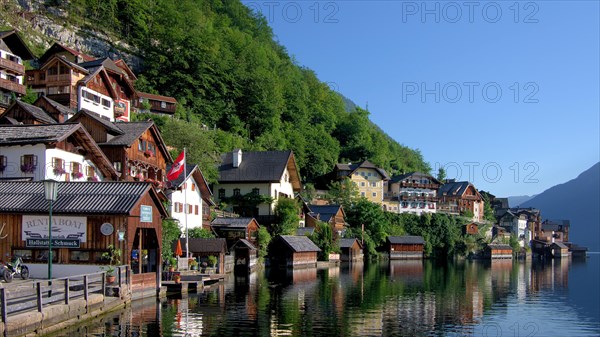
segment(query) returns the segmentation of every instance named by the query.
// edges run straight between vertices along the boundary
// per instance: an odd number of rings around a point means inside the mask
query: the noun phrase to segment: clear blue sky
[[[247,6],[263,12],[279,41],[300,64],[314,70],[319,78],[362,107],[368,106],[372,120],[399,143],[419,149],[433,168],[445,165],[449,177],[472,181],[480,189],[489,190],[497,196],[536,194],[554,185],[568,181],[600,160],[600,100],[599,1],[536,1],[516,2],[353,1],[243,1]]]

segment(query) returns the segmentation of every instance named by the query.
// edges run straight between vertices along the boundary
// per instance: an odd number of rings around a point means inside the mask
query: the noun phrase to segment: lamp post
[[[57,198],[58,185],[58,181],[49,179],[43,181],[44,185],[45,199],[49,201],[49,211],[48,234],[48,246],[49,250],[48,257],[48,279],[51,280],[52,278],[52,262],[53,258],[52,253],[52,215],[53,203]]]

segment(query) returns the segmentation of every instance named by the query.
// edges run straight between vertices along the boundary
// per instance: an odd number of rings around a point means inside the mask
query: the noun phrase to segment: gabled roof
[[[313,205],[309,204],[307,206],[310,212],[309,214],[314,217],[321,221],[328,222],[333,217],[341,210],[344,217],[345,217],[345,213],[341,205]]]
[[[360,168],[367,169],[374,169],[382,176],[382,180],[389,180],[390,178],[387,173],[384,169],[378,167],[372,163],[366,160],[358,164],[341,164],[339,163],[334,166],[337,171],[348,171],[348,176],[352,175],[354,172]]]
[[[250,225],[252,221],[256,221],[255,220],[254,218],[243,218],[239,217],[241,218],[218,218],[214,219],[211,223],[211,226],[223,227],[234,228],[246,228]]]
[[[117,99],[118,95],[116,91],[113,87],[110,82],[109,76],[105,68],[101,66],[102,67],[96,68],[91,68],[91,73],[79,81],[78,84],[82,84],[85,86],[92,80],[97,76],[101,76],[105,85],[106,89],[109,91],[110,95],[113,99]]]
[[[101,125],[110,133],[114,135],[122,135],[125,133],[118,126],[118,125],[104,118],[98,114],[92,111],[86,109],[82,109],[78,112],[67,121],[67,123],[72,122],[77,123],[80,119],[85,117],[89,118],[97,123]]]
[[[76,57],[79,56],[85,61],[90,61],[95,59],[95,57],[89,55],[81,52],[72,48],[65,46],[55,42],[39,59],[40,63],[45,63],[47,59],[56,54],[65,51]]]
[[[46,144],[54,143],[63,141],[71,136],[82,145],[83,149],[87,151],[98,168],[102,172],[105,177],[109,177],[114,180],[118,179],[119,175],[114,168],[109,160],[90,135],[80,123],[66,123],[64,124],[48,124],[30,125],[0,126],[0,146],[28,145],[41,143]]]
[[[245,247],[255,251],[257,249],[252,243],[245,239],[239,239],[236,243],[232,245],[231,250],[233,250],[237,247]]]
[[[33,104],[33,105],[38,106],[43,101],[47,102],[50,105],[54,108],[60,113],[66,115],[76,113],[72,109],[57,102],[51,99],[44,95],[38,98]]]
[[[420,236],[412,236],[407,235],[403,236],[388,236],[387,239],[391,244],[425,244],[424,238]]]
[[[339,247],[342,248],[351,248],[354,244],[356,241],[361,249],[362,247],[362,246],[359,240],[355,238],[344,238],[339,240]]]
[[[47,124],[56,124],[57,122],[48,114],[42,109],[34,105],[26,103],[20,100],[15,100],[15,102],[2,114],[0,116],[6,115],[12,110],[18,107],[22,109],[30,115],[34,119],[42,123]]]
[[[462,196],[467,191],[469,187],[472,187],[479,198],[482,198],[480,194],[474,186],[470,182],[466,181],[462,181],[460,182],[448,182],[440,186],[438,192],[438,196]]]
[[[293,152],[289,150],[286,151],[266,151],[254,152],[250,151],[242,153],[242,161],[238,168],[233,167],[233,152],[224,153],[221,157],[221,164],[218,169],[219,171],[219,183],[244,182],[280,182],[287,167],[290,174],[290,181],[295,191],[301,189],[300,179]]]
[[[130,80],[133,81],[137,80],[137,76],[135,74],[123,59],[119,59],[114,61],[114,63],[120,68],[128,75]]]
[[[34,58],[33,54],[19,35],[16,30],[12,30],[4,31],[0,31],[0,39],[2,39],[6,45],[10,48],[11,52],[18,56],[23,60],[30,60]]]
[[[57,214],[94,214],[98,215],[111,214],[117,214],[128,215],[146,193],[150,193],[161,215],[166,217],[167,213],[163,206],[157,193],[150,183],[142,182],[59,182],[57,199],[53,204],[53,212]],[[48,202],[45,198],[43,181],[31,182],[20,182],[0,181],[0,213],[25,213],[48,214]]]
[[[280,235],[279,239],[295,252],[319,252],[322,250],[312,242],[308,237],[304,236]]]
[[[139,98],[142,98],[150,100],[162,101],[170,103],[177,103],[176,99],[172,97],[159,95],[147,93],[139,91],[135,92]]]
[[[211,197],[213,195],[212,191],[201,170],[197,165],[186,165],[187,175],[181,175],[176,179],[170,182],[171,184],[171,188],[178,188],[183,185],[185,181],[187,181],[192,176],[201,192],[201,197],[209,204],[213,204]],[[166,170],[167,173],[171,170],[172,164],[168,164]]]
[[[117,65],[114,61],[107,57],[103,58],[100,58],[85,62],[81,63],[78,63],[78,65],[84,68],[89,69],[93,69],[101,67],[103,67],[108,70],[118,74],[124,74],[124,70]]]
[[[491,243],[489,244],[488,244],[486,248],[493,249],[511,250],[512,250],[512,248],[511,246],[507,244]]]
[[[74,68],[85,74],[88,74],[89,72],[88,70],[82,67],[75,63],[70,61],[63,56],[61,55],[53,55],[46,61],[41,65],[40,70],[43,70],[48,67],[51,63],[55,59],[72,68]]]
[[[226,239],[222,238],[189,238],[189,249],[191,253],[226,253],[227,251]],[[185,237],[180,239],[181,246],[184,252],[186,248],[186,241]],[[176,240],[174,246],[175,248]]]
[[[409,178],[414,179],[421,179],[425,178],[431,180],[433,183],[440,184],[442,183],[434,177],[428,174],[420,172],[411,172],[405,174],[394,176],[390,179],[391,184],[392,183],[396,183],[400,182],[405,179]]]
[[[560,242],[554,242],[549,246],[557,246],[562,249],[568,249],[568,245],[567,247],[564,243]]]

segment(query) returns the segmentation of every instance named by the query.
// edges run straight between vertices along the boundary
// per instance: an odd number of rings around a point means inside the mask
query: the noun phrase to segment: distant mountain
[[[588,247],[590,251],[600,251],[600,163],[597,163],[589,169],[580,174],[577,178],[550,188],[521,205],[521,207],[534,207],[540,209],[544,219],[569,219],[571,223],[570,241],[574,243]]]
[[[535,197],[537,195],[527,196],[529,195],[525,195],[521,196],[510,196],[508,197],[509,207],[515,207],[519,206]]]

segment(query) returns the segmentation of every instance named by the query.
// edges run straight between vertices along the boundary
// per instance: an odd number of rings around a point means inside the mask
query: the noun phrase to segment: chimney
[[[240,149],[235,149],[233,152],[233,166],[234,168],[238,168],[240,165],[242,161],[242,150]]]

